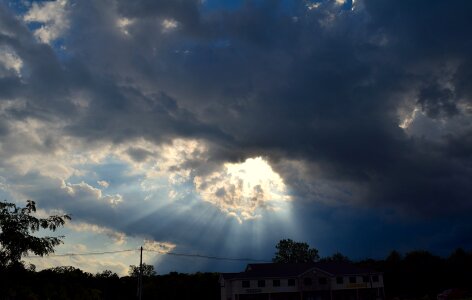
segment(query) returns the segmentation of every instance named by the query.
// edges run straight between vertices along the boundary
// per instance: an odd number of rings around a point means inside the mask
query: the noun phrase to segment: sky
[[[338,251],[352,259],[385,258],[394,249],[404,253],[422,248],[439,255],[449,255],[456,247],[472,250],[472,34],[472,1],[326,0],[103,0],[12,1],[0,0],[0,198],[23,206],[28,198],[36,202],[39,215],[70,213],[73,220],[55,234],[65,235],[64,244],[56,248],[56,254],[121,251],[145,246],[144,261],[155,266],[157,272],[241,272],[246,262],[165,255],[169,252],[210,256],[272,260],[277,241],[288,238],[309,244],[326,257]],[[139,252],[132,251],[99,255],[34,257],[26,259],[39,269],[69,264],[93,273],[108,269],[125,276],[130,264],[139,264]]]

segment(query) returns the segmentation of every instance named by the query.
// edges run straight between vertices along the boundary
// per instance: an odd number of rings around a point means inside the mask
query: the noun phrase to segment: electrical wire
[[[213,256],[197,254],[193,254],[172,252],[165,252],[157,250],[147,249],[143,248],[143,251],[158,253],[164,255],[168,255],[182,257],[196,258],[217,260],[226,261],[233,261],[254,262],[258,262],[267,263],[271,261],[266,260],[250,258],[221,257],[217,256]],[[60,257],[81,256],[102,255],[120,253],[136,251],[141,250],[138,248],[134,249],[130,249],[110,251],[95,252],[75,253],[51,254],[43,256],[35,255],[30,255],[25,258],[39,258]]]
[[[175,252],[163,252],[158,250],[144,249],[143,248],[144,251],[160,253],[160,254],[176,256],[185,257],[199,258],[208,259],[218,260],[235,261],[266,262],[271,262],[269,261],[260,259],[246,258],[241,258],[223,257],[211,256],[196,254],[177,253]]]
[[[128,249],[124,250],[106,251],[101,252],[97,252],[77,253],[73,253],[55,254],[51,254],[43,256],[35,255],[31,255],[25,257],[29,258],[39,258],[58,257],[77,256],[97,255],[101,255],[119,253],[135,251],[137,251],[140,249]]]

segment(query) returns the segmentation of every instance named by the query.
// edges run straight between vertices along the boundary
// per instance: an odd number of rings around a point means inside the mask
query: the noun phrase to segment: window
[[[265,280],[258,280],[258,287],[265,287]]]
[[[312,284],[312,278],[306,277],[308,278],[304,278],[304,285],[307,286],[311,286]]]
[[[275,287],[279,287],[280,285],[280,280],[276,279],[278,280],[273,280],[273,286]]]
[[[343,284],[344,282],[343,277],[337,277],[336,280],[337,284]]]
[[[370,280],[369,281],[369,276],[363,276],[363,281],[364,283],[368,283]]]
[[[288,286],[295,286],[295,279],[288,279]]]
[[[379,276],[378,275],[374,275],[373,277],[372,275],[372,281],[375,282],[379,282]]]
[[[245,281],[247,280],[243,281],[242,282],[242,287],[245,288],[249,288],[250,286],[250,281]]]
[[[349,282],[352,283],[356,283],[357,282],[357,278],[355,276],[351,276],[350,278],[349,276]]]
[[[318,278],[318,281],[320,285],[324,285],[327,284],[327,278],[323,277],[319,277],[321,278]]]

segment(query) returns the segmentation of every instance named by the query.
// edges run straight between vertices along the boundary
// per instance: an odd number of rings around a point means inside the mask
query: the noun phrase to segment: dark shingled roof
[[[344,262],[319,262],[315,263],[296,263],[290,264],[278,263],[248,264],[245,272],[235,273],[222,273],[223,279],[246,278],[259,278],[282,277],[296,277],[311,269],[316,268],[321,270],[334,276],[343,275],[366,274],[379,273],[369,269],[359,267],[350,263]]]
[[[345,262],[339,262],[336,261],[332,262],[321,262],[315,263],[315,267],[333,275],[352,275],[365,274],[380,273],[373,270],[365,268],[359,267],[351,263]]]
[[[296,263],[292,264],[276,263],[267,263],[265,264],[249,264],[246,269],[245,274],[251,277],[295,277],[304,272],[314,267],[316,265],[313,263]]]

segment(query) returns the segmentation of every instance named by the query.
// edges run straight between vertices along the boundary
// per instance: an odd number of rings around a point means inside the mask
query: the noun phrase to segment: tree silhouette
[[[142,266],[142,275],[145,276],[155,276],[156,274],[155,270],[153,265],[149,265],[145,263],[143,263]],[[138,277],[140,273],[140,266],[130,265],[129,274],[132,277]]]
[[[42,229],[47,229],[53,231],[64,225],[66,220],[70,220],[70,216],[66,214],[64,215],[55,215],[44,218],[39,218],[32,216],[36,211],[35,201],[28,200],[24,208],[17,207],[14,203],[0,202],[0,266],[7,267],[19,264],[23,265],[20,261],[22,256],[26,255],[30,252],[42,256],[54,252],[54,247],[62,243],[63,236],[53,237],[48,236],[44,237],[37,237],[31,234]]]
[[[276,246],[277,251],[274,258],[273,257],[273,262],[280,263],[299,263],[314,262],[318,260],[319,258],[318,250],[314,248],[310,248],[308,244],[303,242],[296,242],[290,239],[284,239],[280,240]]]
[[[349,258],[341,253],[340,252],[336,252],[331,256],[326,257],[321,259],[321,261],[336,262],[351,262]]]

